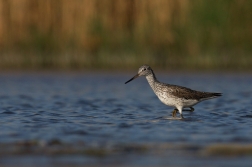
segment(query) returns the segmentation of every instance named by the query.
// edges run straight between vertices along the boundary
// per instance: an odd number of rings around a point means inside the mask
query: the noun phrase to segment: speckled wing
[[[190,99],[195,99],[199,101],[213,98],[220,96],[221,96],[221,93],[204,92],[196,91],[185,87],[173,85],[168,85],[167,83],[167,85],[169,88],[169,92],[170,94],[179,98]]]

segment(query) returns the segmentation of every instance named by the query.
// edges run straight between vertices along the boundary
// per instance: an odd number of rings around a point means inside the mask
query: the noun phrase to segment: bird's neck
[[[152,73],[146,76],[146,78],[149,84],[154,91],[155,88],[155,82],[158,82],[156,77],[154,73],[152,71]]]

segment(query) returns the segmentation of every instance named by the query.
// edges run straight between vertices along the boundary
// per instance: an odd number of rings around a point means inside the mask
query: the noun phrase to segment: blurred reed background
[[[4,70],[37,69],[62,69],[67,70],[90,69],[135,69],[144,64],[152,65],[155,69],[188,70],[252,70],[252,0],[246,0],[124,0],[0,0],[0,69]]]

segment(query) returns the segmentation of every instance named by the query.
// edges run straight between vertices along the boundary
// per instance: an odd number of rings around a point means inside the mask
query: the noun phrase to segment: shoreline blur
[[[154,1],[150,0],[111,0],[103,1],[95,0],[69,1],[65,0],[57,1],[45,0],[41,1],[27,0],[0,0],[0,70],[107,70],[124,69],[128,70],[137,68],[143,64],[148,64],[157,69],[167,70],[218,71],[252,71],[252,1],[228,0],[213,1],[209,0],[158,0]]]
[[[0,55],[0,71],[61,71],[106,71],[111,72],[115,71],[125,72],[134,71],[144,64],[147,64],[159,71],[184,72],[246,72],[252,72],[252,56],[248,55],[230,56],[219,56],[219,57],[207,55],[208,56],[198,56],[194,58],[186,57],[164,56],[161,58],[148,54],[144,55],[142,54],[138,55],[132,54],[128,55],[124,54],[114,55],[108,55],[108,53],[95,56],[87,55],[83,53],[76,54],[72,53],[64,54],[51,54],[31,53],[27,54],[9,53],[5,53]]]

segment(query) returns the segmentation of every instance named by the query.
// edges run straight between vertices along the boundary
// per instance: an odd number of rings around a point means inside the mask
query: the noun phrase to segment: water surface
[[[197,90],[219,92],[223,93],[222,97],[196,104],[194,112],[183,112],[185,120],[178,120],[170,119],[173,109],[161,103],[152,91],[144,77],[135,80],[125,85],[124,82],[131,78],[134,74],[84,73],[11,73],[0,75],[0,142],[3,148],[0,159],[0,164],[7,165],[15,165],[12,160],[13,156],[22,165],[33,165],[36,158],[36,165],[49,166],[55,164],[61,166],[62,164],[77,165],[89,164],[94,165],[131,165],[144,166],[148,165],[155,166],[165,166],[169,164],[175,166],[198,166],[212,162],[212,165],[229,166],[236,166],[241,163],[245,166],[251,166],[251,154],[242,157],[236,156],[229,161],[225,157],[218,159],[213,156],[204,157],[204,149],[215,144],[250,144],[252,140],[252,85],[252,75],[244,74],[171,74],[157,73],[157,78],[163,82],[189,87]],[[65,149],[66,145],[77,150],[93,149],[97,152],[91,155],[83,154],[77,151],[67,157],[65,154],[52,158],[45,149],[54,144]],[[20,143],[33,148],[30,152],[24,151],[24,155],[16,157],[17,152],[12,149],[20,147]],[[99,149],[106,150],[100,156]],[[34,147],[37,152],[34,158]],[[23,152],[18,150],[19,154]]]

